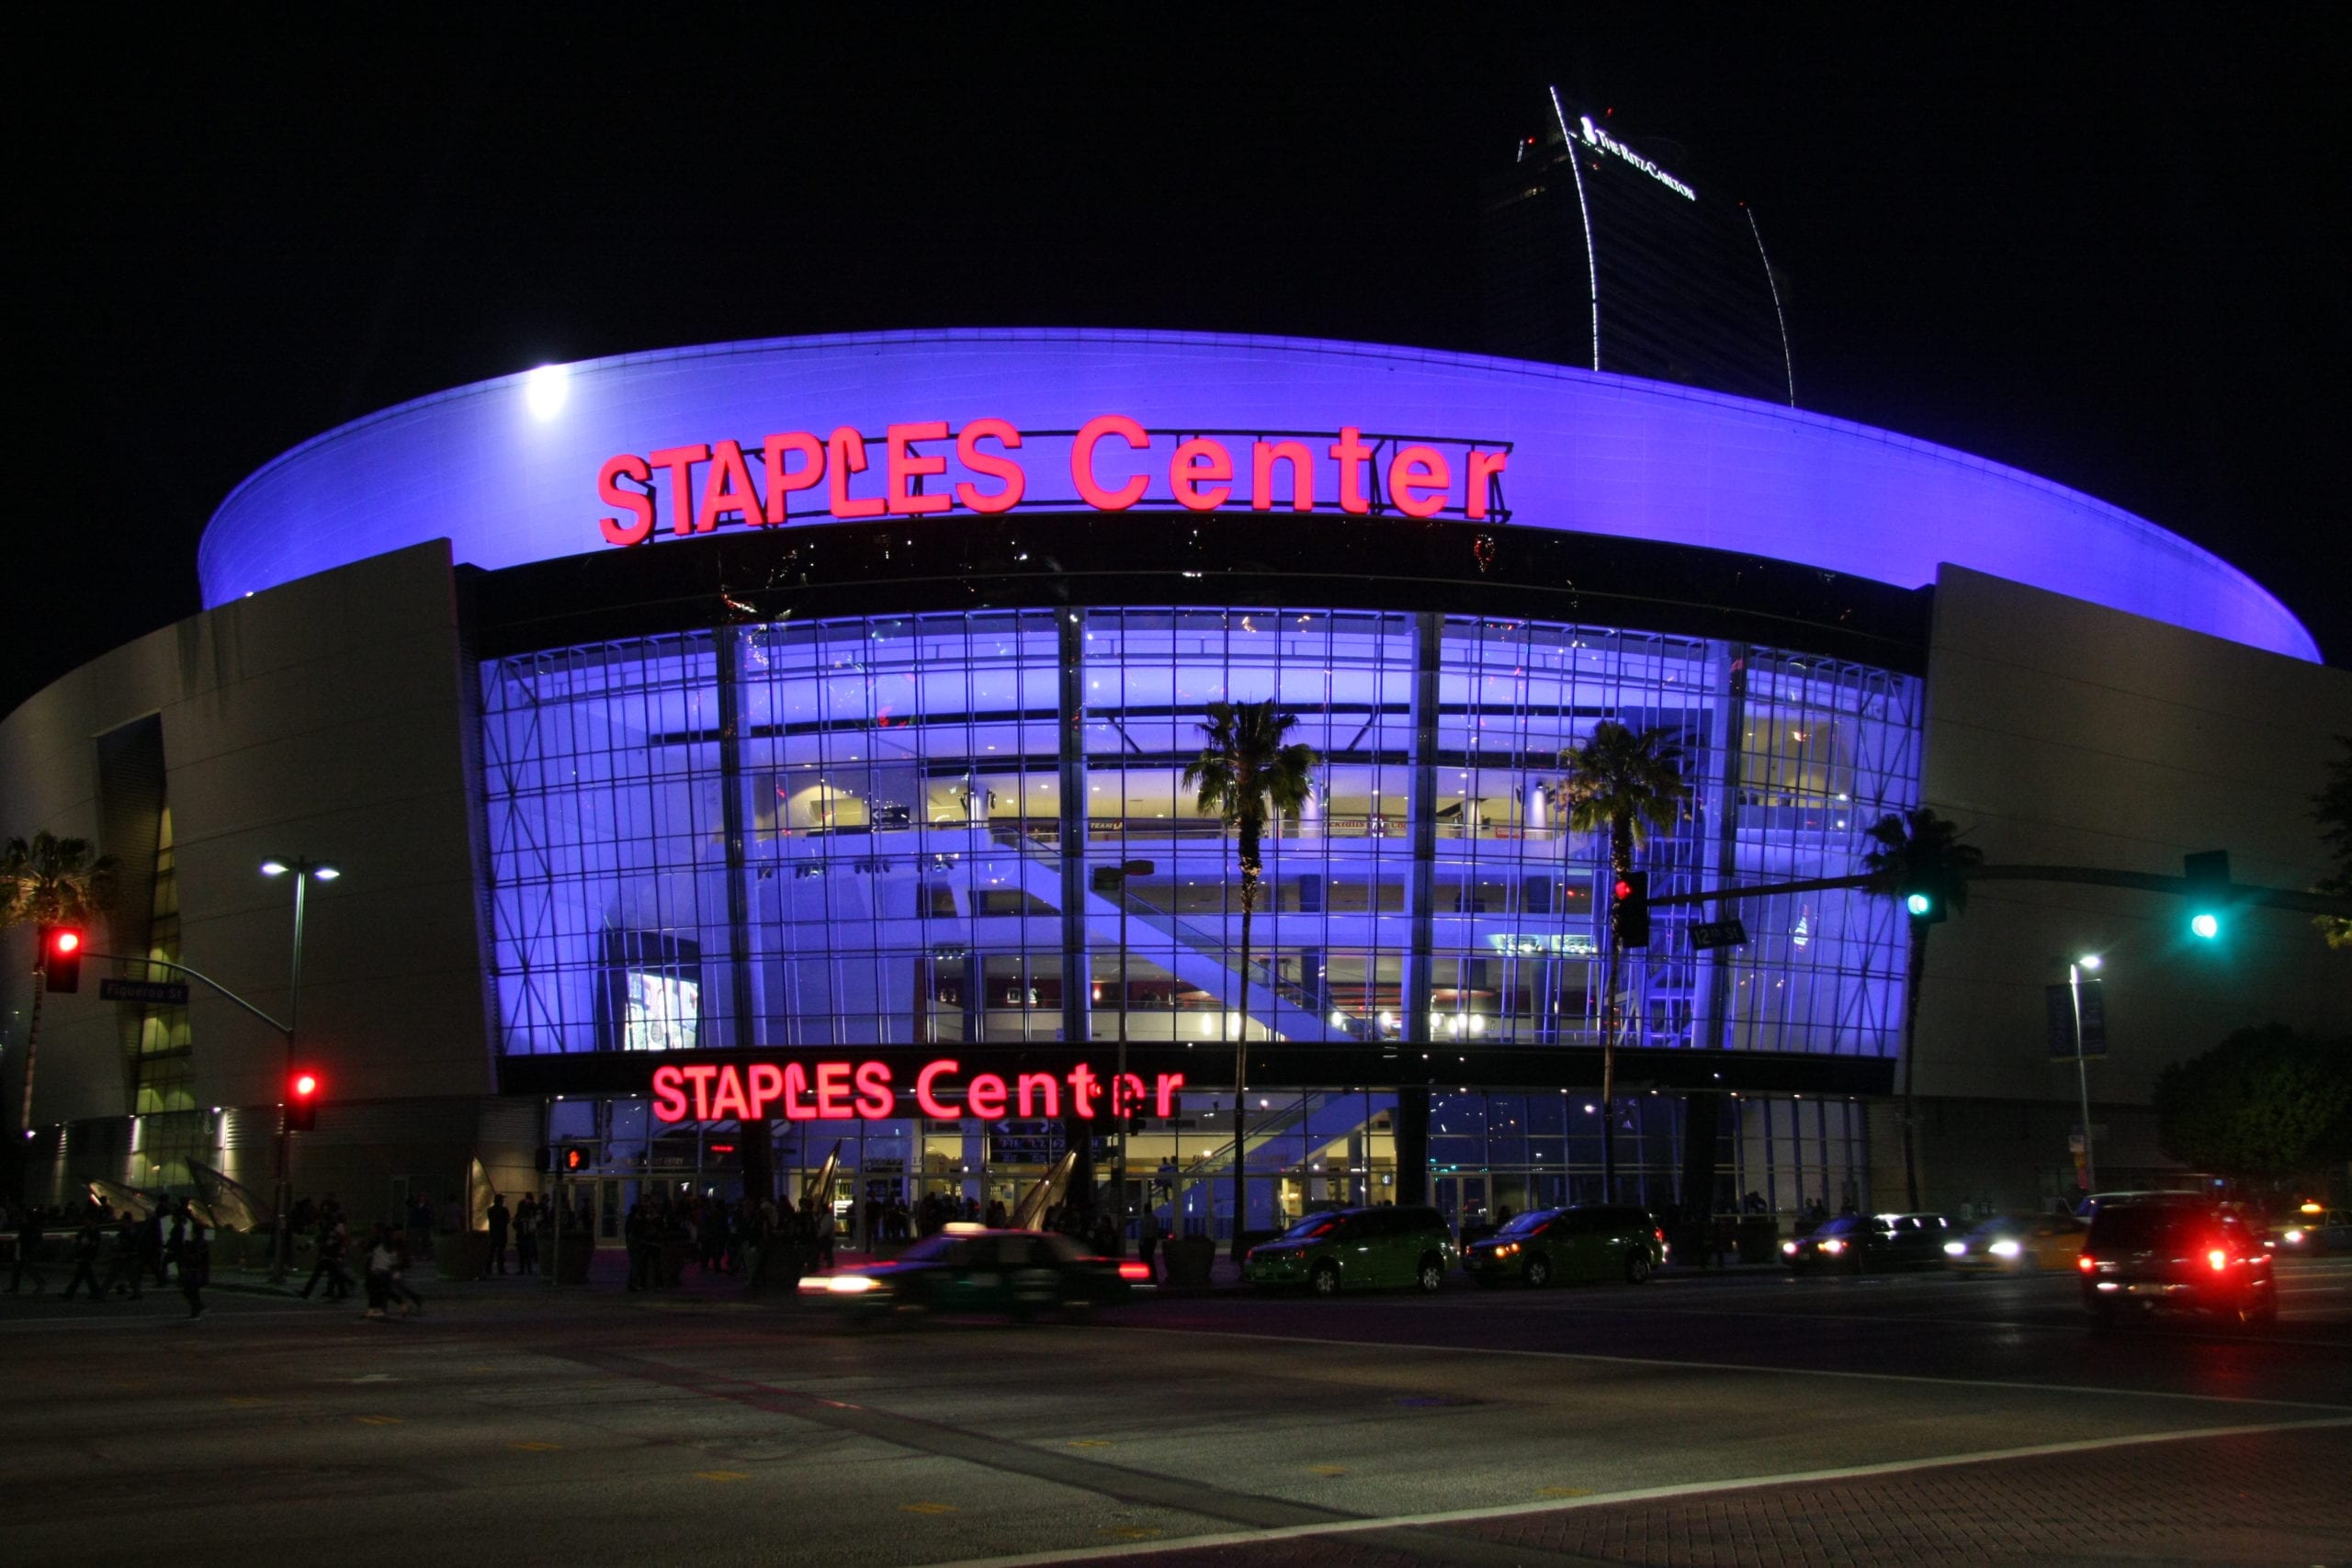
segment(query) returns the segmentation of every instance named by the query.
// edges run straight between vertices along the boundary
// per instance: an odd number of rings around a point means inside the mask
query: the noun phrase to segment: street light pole
[[[2096,1170],[2085,1054],[2081,994],[2081,975],[2085,969],[2097,970],[2100,962],[2097,955],[2087,955],[2069,964],[2069,987],[2072,1009],[2075,1055],[2078,1082],[2078,1103],[2082,1130],[2084,1166],[2084,1188],[2086,1194],[2097,1190]]]
[[[291,1239],[288,1225],[291,1205],[290,1109],[282,1099],[294,1066],[304,939],[307,886],[310,880],[333,881],[341,874],[334,868],[299,856],[290,860],[273,859],[265,862],[260,869],[266,876],[294,874],[293,930],[288,1020],[282,1031],[285,1043],[281,1077],[280,1122],[276,1144],[273,1240],[272,1282],[282,1282],[291,1264]]]

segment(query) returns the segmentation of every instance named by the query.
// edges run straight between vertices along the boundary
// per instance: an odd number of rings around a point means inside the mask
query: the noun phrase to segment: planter
[[[1758,1264],[1779,1262],[1781,1237],[1777,1222],[1769,1216],[1743,1218],[1738,1225],[1736,1241],[1738,1260],[1744,1264]]]

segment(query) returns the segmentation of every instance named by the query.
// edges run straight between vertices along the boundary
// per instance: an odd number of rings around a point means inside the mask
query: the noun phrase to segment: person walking
[[[169,1283],[164,1255],[164,1238],[162,1204],[158,1204],[138,1222],[137,1239],[137,1270],[133,1282],[133,1294],[137,1296],[140,1279],[152,1274],[159,1290]]]
[[[367,1320],[383,1320],[387,1317],[393,1275],[398,1267],[399,1254],[394,1243],[392,1226],[379,1222],[375,1227],[365,1261],[367,1306],[364,1315]]]
[[[128,1209],[120,1213],[116,1233],[115,1247],[109,1257],[108,1269],[104,1284],[107,1294],[121,1291],[135,1301],[141,1299],[141,1280],[145,1268],[141,1251],[141,1222]]]
[[[1156,1257],[1161,1237],[1161,1230],[1156,1208],[1147,1203],[1138,1221],[1137,1235],[1138,1255],[1145,1268],[1147,1280],[1156,1280]]]
[[[7,1293],[17,1294],[25,1276],[28,1273],[32,1276],[36,1293],[46,1293],[46,1277],[39,1263],[39,1255],[45,1244],[46,1238],[40,1210],[37,1205],[28,1204],[17,1229],[16,1258]]]
[[[103,1237],[95,1218],[85,1218],[76,1233],[73,1251],[74,1269],[63,1294],[63,1300],[73,1301],[77,1291],[86,1280],[91,1304],[97,1304],[104,1300],[104,1292],[96,1275],[95,1265],[103,1248]]]
[[[316,1259],[311,1276],[299,1293],[307,1300],[322,1277],[327,1283],[323,1300],[334,1302],[346,1299],[351,1292],[351,1281],[345,1267],[349,1243],[348,1229],[337,1216],[323,1221],[317,1246]]]
[[[505,1203],[503,1194],[493,1192],[493,1201],[487,1213],[492,1270],[500,1275],[507,1274],[506,1252],[513,1214]]]
[[[188,1302],[190,1321],[200,1319],[205,1310],[200,1292],[209,1280],[209,1247],[203,1223],[190,1216],[186,1235],[179,1247],[177,1260],[181,1292]]]
[[[537,1274],[538,1234],[541,1222],[541,1212],[535,1194],[526,1193],[516,1206],[514,1217],[514,1232],[518,1274],[534,1275]]]

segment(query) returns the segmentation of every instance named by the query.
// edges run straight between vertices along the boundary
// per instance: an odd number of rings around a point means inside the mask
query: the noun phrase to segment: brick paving
[[[1522,1562],[1532,1568],[1568,1563],[1670,1564],[1677,1568],[1770,1568],[1780,1564],[2352,1564],[2352,1427],[2128,1445],[2094,1451],[1929,1468],[1852,1480],[1772,1484],[1679,1497],[1549,1509],[1442,1527],[1342,1533],[1092,1560],[1134,1568],[1429,1568],[1434,1564]]]

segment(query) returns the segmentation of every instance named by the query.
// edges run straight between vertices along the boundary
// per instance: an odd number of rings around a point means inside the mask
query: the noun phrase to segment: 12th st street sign
[[[159,982],[101,978],[100,999],[163,1006],[186,1006],[189,999],[189,987],[185,982]]]
[[[1695,922],[1689,927],[1690,946],[1696,951],[1744,945],[1749,939],[1742,919],[1735,917],[1710,922]]]

